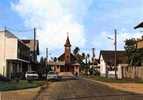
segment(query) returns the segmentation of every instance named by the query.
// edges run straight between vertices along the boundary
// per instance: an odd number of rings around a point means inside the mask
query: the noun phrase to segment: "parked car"
[[[50,71],[49,71],[47,75],[47,80],[60,80],[60,76],[59,78],[58,74],[54,73],[56,72]]]
[[[27,73],[26,71],[25,78],[28,80],[37,80],[39,77],[38,73],[34,71],[28,71]]]

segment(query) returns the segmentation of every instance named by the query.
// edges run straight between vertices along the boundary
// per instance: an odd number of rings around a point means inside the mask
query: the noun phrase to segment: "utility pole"
[[[95,48],[92,48],[92,66],[94,66],[95,54]]]
[[[46,57],[48,60],[48,48],[46,48]]]
[[[48,48],[46,48],[46,56],[48,62]]]
[[[115,78],[118,79],[117,72],[117,30],[116,29],[114,30],[115,36],[115,40],[114,44],[115,48],[115,59],[114,63],[115,71]]]
[[[36,28],[34,28],[34,44],[33,51],[34,59],[33,59],[35,63],[36,61]]]
[[[48,69],[48,48],[46,48],[46,75],[47,77]]]
[[[92,48],[92,53],[94,59],[95,56],[95,48]]]

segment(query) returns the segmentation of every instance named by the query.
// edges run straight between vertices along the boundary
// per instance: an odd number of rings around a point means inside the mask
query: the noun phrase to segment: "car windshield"
[[[27,72],[27,74],[38,74],[34,71],[30,72]]]
[[[48,74],[56,74],[53,72],[48,72]]]

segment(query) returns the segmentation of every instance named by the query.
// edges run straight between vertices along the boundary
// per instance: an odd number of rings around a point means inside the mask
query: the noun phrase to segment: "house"
[[[7,77],[11,78],[13,73],[22,72],[26,72],[28,70],[30,63],[29,59],[30,57],[29,58],[30,52],[30,48],[28,47],[19,39],[13,34],[9,31],[7,30],[3,30],[5,31],[0,31],[0,74],[6,77]]]
[[[141,39],[137,39],[136,42],[136,48],[138,49],[143,48],[143,35]]]
[[[114,64],[115,60],[115,51],[107,50],[104,50],[100,51],[99,59],[100,63],[100,75],[104,77],[115,77],[115,62]],[[117,57],[117,74],[118,78],[122,78],[122,67],[126,67],[128,64],[128,58],[125,51],[116,51]]]
[[[64,46],[64,53],[62,54],[58,57],[58,61],[54,62],[48,62],[48,64],[52,66],[52,68],[55,72],[60,74],[62,72],[69,72],[73,74],[74,75],[75,74],[79,75],[80,65],[77,61],[77,60],[73,54],[71,52],[71,46],[70,41],[68,36],[67,35],[67,39]]]

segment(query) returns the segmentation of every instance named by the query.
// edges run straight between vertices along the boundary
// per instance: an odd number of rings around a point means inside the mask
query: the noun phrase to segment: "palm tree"
[[[73,49],[73,54],[76,55],[79,53],[80,49],[79,47],[75,47],[74,51]]]
[[[57,62],[57,57],[54,57],[54,62]]]
[[[85,66],[86,70],[86,74],[88,72],[89,66],[89,62],[90,54],[87,54],[85,58],[86,62],[85,60],[86,64],[86,68]]]
[[[86,64],[88,60],[88,65],[90,61],[90,54],[88,53],[86,57]]]
[[[89,60],[90,55],[88,52],[87,57]]]
[[[82,53],[82,58],[84,61],[85,57],[85,53]]]

